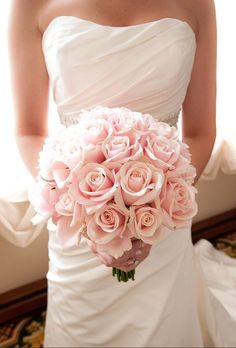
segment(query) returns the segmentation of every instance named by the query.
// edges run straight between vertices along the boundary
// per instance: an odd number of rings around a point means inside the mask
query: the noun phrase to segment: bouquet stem
[[[135,269],[131,271],[127,272],[121,270],[117,268],[113,267],[112,270],[112,274],[114,278],[116,276],[119,282],[121,281],[126,282],[130,279],[135,280],[134,276],[135,274]]]

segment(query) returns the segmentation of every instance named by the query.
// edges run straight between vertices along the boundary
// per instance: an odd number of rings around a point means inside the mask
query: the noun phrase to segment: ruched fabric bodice
[[[81,109],[97,106],[119,107],[123,106],[133,110],[152,114],[159,120],[175,125],[185,97],[192,70],[196,48],[196,39],[194,31],[188,23],[179,19],[171,18],[164,18],[151,22],[124,27],[107,26],[72,16],[59,16],[51,20],[43,35],[42,46],[55,102],[62,123],[68,125],[77,122],[79,113]]]

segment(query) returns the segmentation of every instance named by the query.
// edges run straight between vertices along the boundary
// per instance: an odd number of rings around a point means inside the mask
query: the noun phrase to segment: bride
[[[32,176],[36,178],[38,154],[48,134],[48,95],[51,86],[61,123],[68,125],[76,123],[79,110],[99,105],[111,107],[124,106],[136,111],[150,113],[159,120],[176,126],[181,109],[182,131],[182,140],[189,145],[192,156],[192,162],[197,172],[196,183],[210,157],[216,134],[216,22],[214,0],[36,0],[12,1],[9,25],[9,45],[16,119],[16,140],[23,159]],[[134,241],[132,249],[118,259],[97,251],[95,247],[82,241],[79,247],[62,248],[57,240],[55,227],[48,224],[49,238],[48,299],[44,347],[204,347],[236,347],[236,261],[215,250],[210,243],[203,240],[194,247],[191,240],[191,226],[174,233],[170,229],[162,241],[154,246]],[[117,283],[111,275],[111,266],[128,272],[136,267],[136,279],[123,284]]]

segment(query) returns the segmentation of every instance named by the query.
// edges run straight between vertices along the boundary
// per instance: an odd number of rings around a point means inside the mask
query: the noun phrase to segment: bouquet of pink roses
[[[198,210],[195,200],[196,189],[193,184],[196,173],[195,169],[191,164],[191,156],[187,145],[179,140],[177,129],[163,122],[159,122],[150,115],[132,111],[126,108],[111,108],[98,106],[90,110],[82,110],[79,118],[79,122],[68,127],[62,126],[59,132],[55,135],[46,139],[43,149],[39,156],[38,176],[34,187],[30,194],[30,200],[37,214],[31,221],[35,224],[50,220],[57,225],[57,236],[60,243],[64,246],[78,245],[82,236],[95,243],[97,250],[106,252],[117,259],[126,251],[132,249],[132,239],[139,239],[149,244],[156,243],[163,228],[167,227],[174,230],[186,226]],[[127,273],[113,267],[113,274],[120,280],[126,281],[130,278],[134,279],[134,270]]]

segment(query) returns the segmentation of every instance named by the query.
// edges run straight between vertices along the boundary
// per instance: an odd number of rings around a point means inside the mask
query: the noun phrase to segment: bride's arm
[[[16,142],[23,161],[34,178],[37,174],[36,169],[38,153],[42,147],[45,138],[48,134],[47,120],[48,108],[49,82],[41,46],[41,34],[38,24],[38,17],[41,1],[37,0],[32,1],[30,0],[13,0],[12,2],[9,20],[8,34],[9,52],[11,68],[11,81],[16,122],[15,130]]]
[[[215,8],[213,0],[202,0],[193,3],[194,9],[198,24],[197,41],[197,48],[191,78],[183,105],[182,112],[183,116],[182,125],[182,129],[183,141],[189,145],[192,156],[192,164],[196,167],[197,173],[196,183],[208,161],[214,144],[216,133],[216,59],[217,53],[216,40],[217,34]]]

